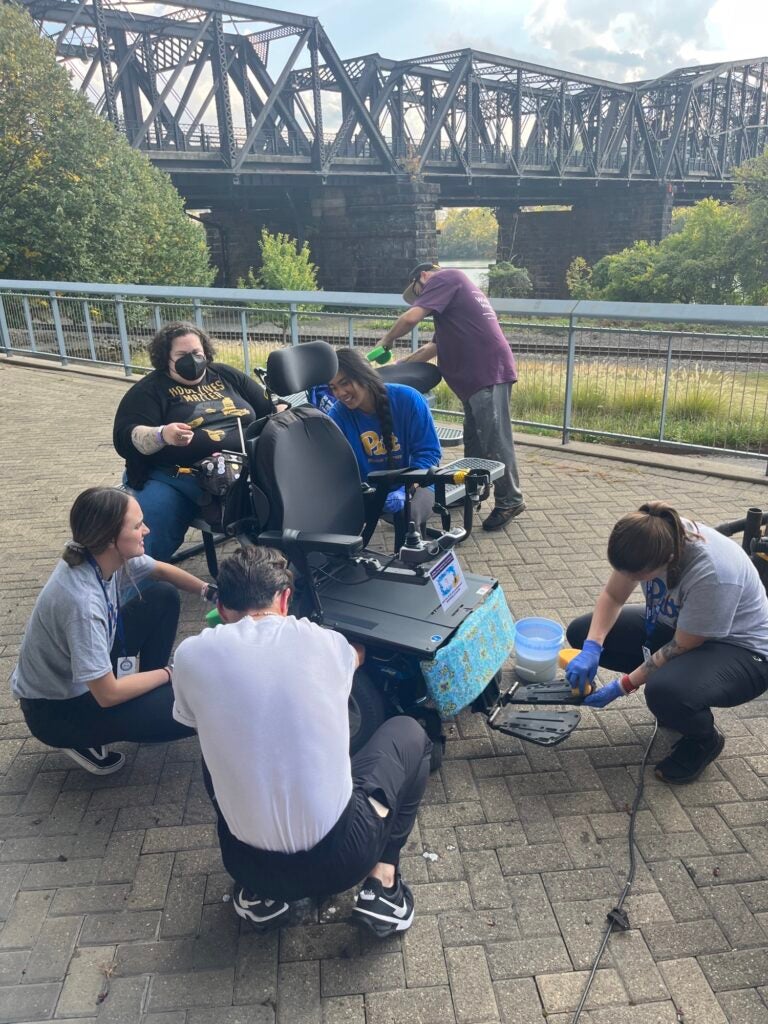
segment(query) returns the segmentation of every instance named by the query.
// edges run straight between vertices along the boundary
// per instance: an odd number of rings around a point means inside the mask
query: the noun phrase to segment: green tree
[[[691,303],[737,303],[743,301],[740,277],[739,237],[742,218],[738,210],[713,199],[705,199],[690,207],[675,210],[673,214],[673,232],[658,245],[655,271],[657,287],[664,301]]]
[[[586,297],[611,301],[643,301],[650,302],[663,300],[656,282],[656,264],[658,256],[658,245],[645,241],[638,241],[633,246],[617,253],[604,257],[595,264]]]
[[[186,215],[181,199],[166,174],[153,167],[143,154],[136,151],[71,88],[65,71],[56,64],[52,43],[40,38],[30,16],[18,7],[8,3],[0,5],[0,272],[8,277],[197,286],[210,284],[213,279],[203,229]]]
[[[493,210],[486,208],[449,209],[440,229],[439,242],[439,258],[452,260],[467,259],[477,260],[484,259],[492,260],[496,254],[498,224]]]
[[[739,247],[739,274],[746,301],[758,304],[768,304],[768,149],[762,155],[745,163],[735,171],[736,184],[733,197],[738,211],[742,219],[738,241]]]

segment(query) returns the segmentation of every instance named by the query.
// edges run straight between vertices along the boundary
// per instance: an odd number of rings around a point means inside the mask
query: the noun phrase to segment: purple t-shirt
[[[515,360],[509,344],[502,331],[495,312],[485,294],[471,282],[468,276],[458,269],[444,269],[432,275],[412,304],[431,311],[434,315],[435,331],[434,339],[437,345],[438,365],[448,385],[462,401],[466,401],[481,388],[517,380]]]

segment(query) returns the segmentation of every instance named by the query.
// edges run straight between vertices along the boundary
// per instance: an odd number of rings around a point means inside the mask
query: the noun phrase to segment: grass
[[[768,452],[768,377],[754,372],[724,371],[694,364],[672,368],[667,384],[667,401],[664,440],[745,451]],[[658,439],[664,389],[663,364],[629,365],[610,359],[590,359],[579,362],[575,376],[572,399],[572,428]],[[523,356],[518,359],[520,378],[513,391],[512,410],[515,421],[524,421],[516,428],[527,433],[551,433],[545,429],[527,424],[550,424],[554,429],[562,425],[565,397],[565,373],[562,364]],[[265,366],[270,351],[282,347],[280,330],[276,327],[272,341],[250,342],[250,367]],[[239,342],[216,342],[217,359],[244,370],[242,346]],[[460,415],[463,406],[444,381],[435,389],[435,408]],[[137,346],[132,355],[135,366],[148,366],[145,348]],[[610,438],[584,436],[585,440],[611,444]]]
[[[762,453],[768,451],[768,382],[763,375],[692,365],[673,369],[668,380],[664,440]],[[574,428],[658,439],[664,389],[663,366],[628,366],[607,359],[583,361],[578,365],[574,380],[571,422]],[[562,367],[542,360],[519,359],[519,380],[513,390],[512,411],[515,420],[559,426],[563,423],[565,396],[565,373]],[[462,405],[444,382],[438,386],[435,407],[459,413]],[[542,429],[520,426],[525,432],[542,433]],[[594,438],[604,443],[610,439]]]

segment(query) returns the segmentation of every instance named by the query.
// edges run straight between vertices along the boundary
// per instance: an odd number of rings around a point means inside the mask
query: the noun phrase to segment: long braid
[[[394,427],[388,393],[385,386],[382,382],[378,382],[378,386],[374,391],[375,410],[382,429],[382,437],[387,453],[387,468],[393,468],[394,434]]]
[[[357,350],[348,348],[337,350],[339,372],[351,380],[367,388],[373,398],[375,413],[381,425],[381,435],[387,454],[387,468],[393,468],[393,455],[395,444],[394,427],[389,399],[385,384],[379,374]]]

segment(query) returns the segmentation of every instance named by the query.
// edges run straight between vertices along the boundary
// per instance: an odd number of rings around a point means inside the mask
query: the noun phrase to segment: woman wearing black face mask
[[[214,349],[206,332],[192,323],[176,322],[163,326],[150,343],[149,356],[154,370],[128,390],[117,409],[113,434],[114,446],[126,463],[125,481],[139,499],[150,532],[145,543],[147,555],[167,562],[180,545],[191,522],[199,515],[202,492],[194,475],[176,475],[176,467],[189,467],[221,449],[240,450],[238,420],[244,430],[251,422],[272,412],[272,406],[259,385],[240,371],[225,364],[214,362]]]

